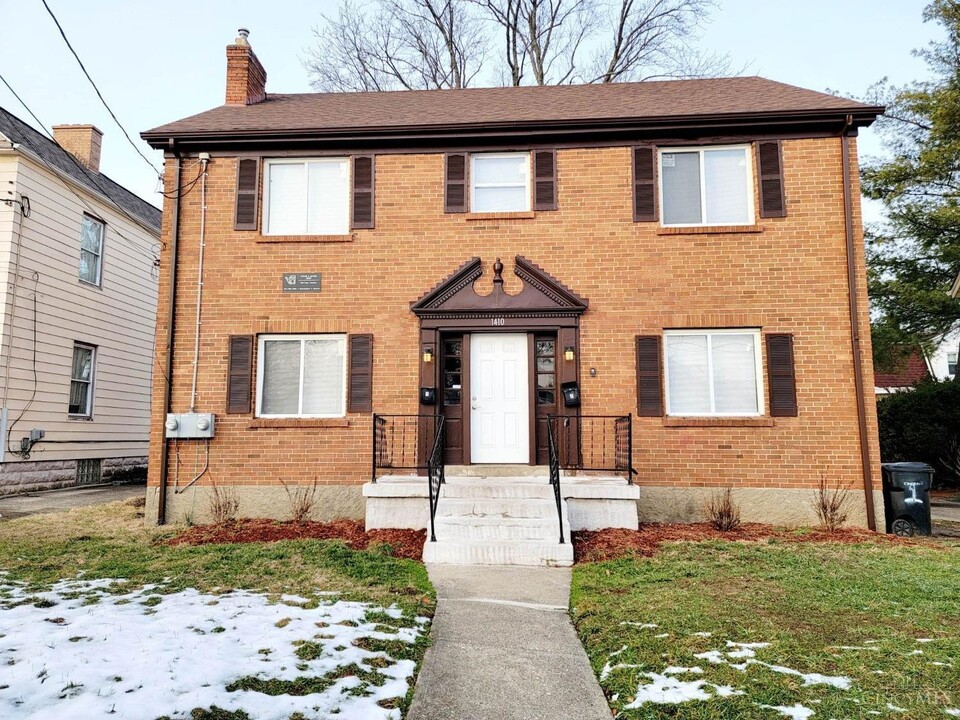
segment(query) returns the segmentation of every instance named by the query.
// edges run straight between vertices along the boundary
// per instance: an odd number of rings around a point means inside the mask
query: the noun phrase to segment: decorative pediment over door
[[[577,319],[588,307],[589,303],[534,263],[522,256],[516,256],[513,270],[523,283],[523,289],[516,295],[507,294],[503,286],[503,265],[498,257],[494,264],[494,288],[489,295],[476,294],[475,283],[483,273],[481,258],[473,257],[438,285],[412,304],[411,309],[422,320],[461,320],[501,317],[505,318],[556,319],[559,325],[575,324]]]

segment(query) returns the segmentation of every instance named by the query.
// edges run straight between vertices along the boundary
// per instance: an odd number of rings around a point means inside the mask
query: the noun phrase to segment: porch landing
[[[427,539],[424,550],[424,562],[454,564],[561,566],[573,564],[573,552],[570,536],[571,531],[613,527],[634,528],[638,526],[637,501],[640,489],[618,476],[561,476],[561,507],[559,515],[547,468],[516,466],[475,466],[456,468],[448,466],[445,484],[441,488],[435,519],[436,542]],[[367,529],[397,528],[430,529],[429,492],[426,478],[412,475],[383,477],[364,486]],[[562,521],[563,539],[560,543]]]

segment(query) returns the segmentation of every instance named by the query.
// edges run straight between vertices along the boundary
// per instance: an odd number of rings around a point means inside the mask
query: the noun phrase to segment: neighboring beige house
[[[145,475],[157,291],[156,259],[160,248],[160,211],[98,172],[102,132],[89,124],[54,127],[55,143],[0,107],[0,405],[0,495]]]

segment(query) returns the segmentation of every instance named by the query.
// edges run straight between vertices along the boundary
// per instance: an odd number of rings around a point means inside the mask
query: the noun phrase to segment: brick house
[[[203,513],[211,485],[231,486],[244,515],[286,515],[286,485],[318,482],[319,517],[364,516],[369,525],[426,526],[429,486],[446,470],[437,510],[439,545],[473,499],[491,503],[487,526],[507,518],[511,498],[554,503],[549,478],[558,475],[565,533],[572,528],[699,519],[706,499],[718,488],[732,486],[746,520],[810,523],[812,491],[821,474],[856,491],[855,521],[872,525],[878,453],[856,155],[856,129],[869,125],[883,109],[755,77],[606,85],[341,94],[267,94],[266,73],[243,32],[227,50],[226,104],[142,134],[167,156],[162,265],[157,350],[170,353],[168,371],[155,377],[148,517],[162,521]],[[165,429],[166,415],[190,410],[214,414],[215,431],[193,432]],[[499,547],[515,536],[490,527],[478,534]],[[194,184],[203,172],[206,212]]]

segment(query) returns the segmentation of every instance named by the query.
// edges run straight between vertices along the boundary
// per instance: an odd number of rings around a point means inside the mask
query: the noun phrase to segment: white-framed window
[[[80,247],[79,279],[83,282],[98,286],[101,285],[104,232],[105,228],[104,223],[88,215],[83,215],[82,219]]]
[[[346,334],[312,334],[308,335],[260,335],[258,340],[257,383],[257,416],[268,418],[304,417],[309,418],[341,417],[345,416],[346,374]]]
[[[350,163],[348,158],[325,158],[268,160],[265,164],[266,176],[264,195],[264,235],[340,235],[349,233],[350,195]]]
[[[957,375],[958,359],[958,352],[948,352],[947,355],[947,374],[954,378]]]
[[[727,329],[720,330],[688,329],[664,331],[664,372],[668,415],[687,416],[762,416],[764,406],[760,343],[760,331],[755,329]]]
[[[470,155],[470,184],[471,212],[479,213],[492,212],[522,212],[531,210],[531,191],[530,187],[531,165],[529,153],[483,153]]]
[[[68,405],[68,414],[74,417],[87,418],[92,417],[93,408],[96,348],[93,346],[81,343],[75,343],[73,347],[70,389],[70,393]]]
[[[659,150],[660,211],[663,226],[751,225],[754,221],[754,197],[750,147],[746,145],[694,148],[663,148]]]

